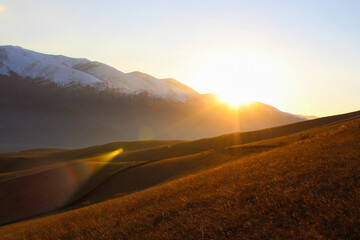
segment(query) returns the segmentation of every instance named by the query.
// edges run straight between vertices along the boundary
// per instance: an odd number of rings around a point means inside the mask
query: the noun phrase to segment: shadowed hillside
[[[360,151],[360,119],[353,119],[310,131],[296,141],[288,141],[285,145],[261,153],[244,156],[215,168],[201,172],[142,191],[101,203],[56,215],[1,227],[0,236],[4,239],[153,239],[317,239],[358,239],[360,235],[360,209],[358,204],[360,200]]]

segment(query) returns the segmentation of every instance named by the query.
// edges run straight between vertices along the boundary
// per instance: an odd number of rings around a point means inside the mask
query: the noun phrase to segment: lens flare
[[[106,154],[102,155],[98,157],[97,158],[101,161],[108,162],[110,161],[117,156],[124,152],[123,148],[118,148],[120,149],[116,149],[116,150]]]

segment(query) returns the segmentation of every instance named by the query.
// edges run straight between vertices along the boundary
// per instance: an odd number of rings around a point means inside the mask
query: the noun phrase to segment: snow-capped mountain
[[[147,74],[139,72],[124,73],[114,68],[99,62],[94,62],[84,58],[72,58],[59,55],[51,55],[39,53],[14,46],[0,46],[0,74],[9,76],[13,72],[22,77],[29,77],[34,79],[41,78],[52,82],[63,87],[67,87],[76,85],[93,87],[100,91],[112,89],[122,94],[139,94],[146,91],[150,96],[157,98],[168,99],[184,102],[189,99],[199,95],[196,91],[175,80],[163,79],[158,79]]]
[[[271,106],[258,102],[235,109],[224,103],[220,102],[210,94],[200,94],[174,79],[158,79],[144,73],[138,72],[124,73],[100,62],[93,62],[83,58],[73,58],[42,54],[18,47],[2,46],[0,52],[0,152],[16,151],[34,148],[73,148],[106,143],[114,141],[156,139],[194,139],[241,131],[247,131],[287,124],[305,120],[305,118],[283,112]]]

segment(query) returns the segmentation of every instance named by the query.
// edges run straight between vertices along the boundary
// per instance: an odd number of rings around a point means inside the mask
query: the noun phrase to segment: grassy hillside
[[[57,210],[65,211],[71,209],[82,207],[84,202],[88,204],[107,200],[117,196],[142,190],[209,169],[245,156],[267,151],[322,134],[327,131],[331,124],[342,124],[342,121],[348,121],[359,117],[360,112],[347,114],[313,120],[259,131],[231,134],[188,142],[180,141],[161,141],[127,142],[113,143],[81,149],[68,150],[52,149],[43,149],[10,154],[0,155],[0,168],[7,169],[9,167],[18,170],[0,174],[0,224],[8,223]],[[113,154],[120,148],[125,150],[119,154]]]
[[[245,144],[232,145],[225,147],[220,147],[212,148],[212,145],[205,151],[193,154],[199,150],[191,148],[193,142],[195,144],[208,141],[216,142],[220,138],[228,137],[232,138],[232,135],[221,136],[216,138],[206,139],[169,146],[144,149],[119,156],[112,161],[143,159],[154,159],[134,167],[114,174],[99,185],[92,191],[79,200],[72,207],[81,206],[82,202],[87,201],[93,203],[105,200],[110,199],[117,194],[123,194],[138,191],[175,179],[199,172],[248,155],[268,151],[295,142],[322,135],[327,133],[332,124],[336,128],[342,125],[343,121],[338,122],[324,125],[320,125],[328,122],[329,118],[312,121],[305,123],[298,123],[294,126],[302,124],[296,129],[305,129],[311,126],[320,126],[318,127],[288,135],[280,137],[267,139],[260,141],[252,142]],[[239,133],[245,135],[251,133],[266,136],[266,132],[271,132],[275,133],[282,132],[287,128],[291,128],[295,129],[293,124],[283,127],[247,133]],[[153,157],[152,153],[160,152],[162,148],[162,155],[156,155]],[[181,157],[165,158],[176,155],[186,155]],[[350,119],[356,119],[357,117],[350,116]],[[190,147],[182,148],[183,144]],[[339,118],[332,117],[332,121]]]
[[[5,239],[250,239],[359,239],[360,235],[360,120],[357,119],[326,127],[296,141],[290,141],[284,146],[256,154],[250,154],[208,170],[115,199],[79,209],[47,217],[0,227],[0,238]]]

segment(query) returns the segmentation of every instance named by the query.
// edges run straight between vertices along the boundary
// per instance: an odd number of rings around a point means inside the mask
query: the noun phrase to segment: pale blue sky
[[[0,0],[0,45],[17,45],[40,52],[86,58],[106,63],[125,72],[138,70],[160,77],[173,77],[203,93],[212,92],[235,97],[243,92],[247,98],[267,102],[284,111],[322,116],[358,110],[360,105],[360,1],[267,1],[234,1],[198,1],[148,0],[138,1],[52,0]]]

